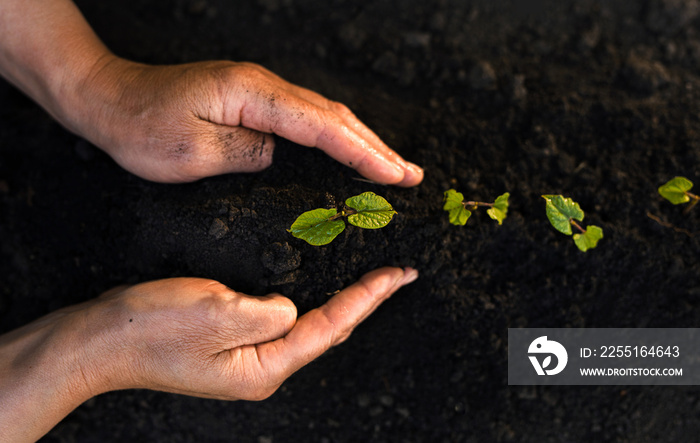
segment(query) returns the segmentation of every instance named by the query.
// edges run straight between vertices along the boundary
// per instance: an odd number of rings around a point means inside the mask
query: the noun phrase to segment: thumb
[[[229,173],[256,172],[271,166],[275,144],[273,135],[242,127],[234,127],[208,122],[205,134],[209,134],[202,141],[203,151],[199,157],[198,173],[203,177]]]
[[[272,293],[265,296],[251,296],[236,291],[236,299],[228,305],[228,316],[221,318],[232,326],[230,339],[227,348],[233,348],[243,345],[253,345],[258,343],[269,342],[285,336],[294,326],[297,319],[297,309],[293,302],[288,298],[280,294]]]
[[[278,377],[280,381],[325,352],[329,348],[340,343],[349,337],[350,333],[385,300],[401,287],[414,281],[418,275],[416,270],[409,268],[404,269],[387,267],[373,271],[365,275],[356,283],[343,290],[322,306],[309,312],[301,317],[287,335],[280,339],[259,345],[257,349],[260,362],[270,375]]]

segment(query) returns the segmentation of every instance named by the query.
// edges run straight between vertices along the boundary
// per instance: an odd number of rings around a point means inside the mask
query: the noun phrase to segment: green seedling
[[[366,229],[378,229],[386,226],[391,220],[396,212],[391,205],[382,197],[370,192],[366,192],[350,198],[345,201],[345,206],[339,213],[336,208],[328,209],[320,208],[305,212],[298,217],[288,230],[294,237],[302,239],[315,246],[319,246],[327,244],[334,240],[345,228],[345,224],[342,218],[346,217],[348,222],[355,226]]]
[[[660,195],[675,205],[682,204],[690,202],[683,212],[688,213],[700,200],[700,196],[690,193],[689,190],[693,188],[693,183],[685,177],[675,177],[657,189]]]
[[[546,212],[549,220],[555,229],[567,235],[573,235],[574,242],[579,249],[584,252],[597,246],[598,241],[603,238],[603,230],[598,226],[590,225],[585,229],[576,222],[583,222],[584,214],[579,205],[570,198],[565,198],[560,195],[542,195],[546,202]],[[572,227],[574,227],[581,232],[573,234]]]
[[[443,209],[448,212],[450,224],[459,225],[465,225],[472,213],[479,207],[490,207],[486,210],[489,217],[496,220],[500,226],[507,215],[509,193],[505,193],[501,195],[492,203],[469,201],[464,202],[464,195],[453,189],[444,192],[444,204]]]

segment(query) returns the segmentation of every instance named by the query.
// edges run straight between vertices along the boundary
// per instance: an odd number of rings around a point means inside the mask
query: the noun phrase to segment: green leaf
[[[579,205],[570,198],[565,198],[560,195],[545,195],[541,196],[546,200],[546,210],[547,216],[553,226],[559,231],[568,235],[572,235],[572,230],[570,220],[573,219],[580,221],[584,219],[584,214]]]
[[[348,207],[355,209],[357,213],[348,216],[348,222],[352,225],[367,229],[376,229],[384,227],[390,222],[396,212],[388,201],[372,192],[365,192],[361,194],[347,199],[345,203]]]
[[[467,210],[463,204],[464,198],[463,194],[453,189],[444,192],[444,204],[443,209],[448,212],[450,224],[459,225],[465,225],[471,215],[471,211]]]
[[[302,239],[315,246],[325,245],[329,243],[345,229],[345,223],[341,220],[331,220],[331,218],[337,214],[337,209],[325,209],[321,208],[305,212],[298,217],[288,231],[295,237]]]
[[[457,208],[452,210],[448,213],[450,223],[456,225],[465,225],[472,213],[472,212],[468,210],[462,206],[461,208]]]
[[[464,197],[462,193],[460,193],[453,189],[450,189],[444,192],[444,205],[443,209],[447,211],[458,207],[463,205]]]
[[[577,246],[581,251],[585,252],[589,249],[595,248],[599,240],[603,238],[603,232],[601,228],[594,225],[591,225],[586,228],[586,232],[581,234],[574,234],[573,238]]]
[[[675,177],[660,187],[658,189],[659,194],[675,205],[685,203],[687,203],[690,199],[686,192],[693,188],[693,183],[685,177]]]
[[[487,210],[487,213],[492,219],[497,220],[500,226],[505,218],[506,218],[509,204],[508,203],[509,194],[507,192],[496,198],[495,202],[494,202],[492,207]]]

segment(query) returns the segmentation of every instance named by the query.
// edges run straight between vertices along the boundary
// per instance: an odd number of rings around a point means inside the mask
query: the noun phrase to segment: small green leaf
[[[345,203],[348,207],[355,209],[357,213],[348,216],[348,222],[352,225],[367,229],[378,229],[386,226],[391,220],[396,212],[388,201],[382,197],[377,195],[372,192],[365,192],[361,194],[347,199]]]
[[[463,206],[464,197],[462,193],[460,193],[453,189],[450,189],[444,192],[444,210],[448,211],[455,208],[459,206]]]
[[[331,218],[337,214],[337,209],[325,209],[321,208],[305,212],[298,217],[288,231],[295,237],[302,239],[315,246],[325,245],[329,243],[345,229],[345,223],[341,220],[331,220]]]
[[[465,225],[471,215],[471,211],[467,210],[463,204],[464,198],[463,194],[453,189],[444,192],[444,204],[443,209],[448,212],[450,223],[456,225]]]
[[[455,225],[459,225],[461,226],[466,224],[472,213],[472,212],[468,210],[462,206],[461,208],[457,208],[450,211],[448,215],[450,223]]]
[[[579,205],[570,198],[565,198],[560,195],[545,195],[541,196],[546,200],[546,210],[547,216],[553,226],[559,231],[568,235],[572,235],[572,230],[570,220],[573,219],[580,221],[584,219],[584,214]]]
[[[578,234],[574,234],[573,238],[577,246],[581,251],[585,252],[589,249],[595,248],[599,240],[603,238],[603,232],[601,228],[594,225],[589,225],[586,229],[585,233]]]
[[[675,177],[660,187],[658,189],[659,194],[675,205],[685,203],[687,203],[690,199],[686,192],[693,188],[693,183],[685,177]]]
[[[487,213],[492,219],[497,220],[500,226],[505,218],[506,218],[509,204],[508,203],[509,194],[507,192],[496,198],[495,202],[494,202],[492,207],[487,210]]]

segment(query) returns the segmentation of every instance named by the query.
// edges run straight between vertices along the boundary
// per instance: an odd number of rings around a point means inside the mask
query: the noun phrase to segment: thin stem
[[[337,213],[329,219],[329,221],[333,221],[338,219],[342,217],[346,217],[357,213],[356,209],[348,208],[347,207],[341,211]]]
[[[686,214],[696,205],[697,205],[700,200],[700,196],[694,194],[687,191],[685,191],[685,194],[692,199],[692,200],[688,206],[684,209],[683,213]]]
[[[655,221],[660,225],[667,228],[670,228],[677,232],[682,233],[692,238],[699,232],[691,232],[685,229],[677,227],[674,225],[661,219],[661,218],[647,211],[646,215],[651,219]]]
[[[586,230],[579,225],[575,220],[571,219],[570,218],[570,223],[580,231],[580,232],[585,234],[586,232]]]
[[[489,207],[493,207],[493,203],[480,202],[474,201],[468,201],[466,202],[462,202],[465,208],[471,211],[475,211],[478,207],[482,206]]]

